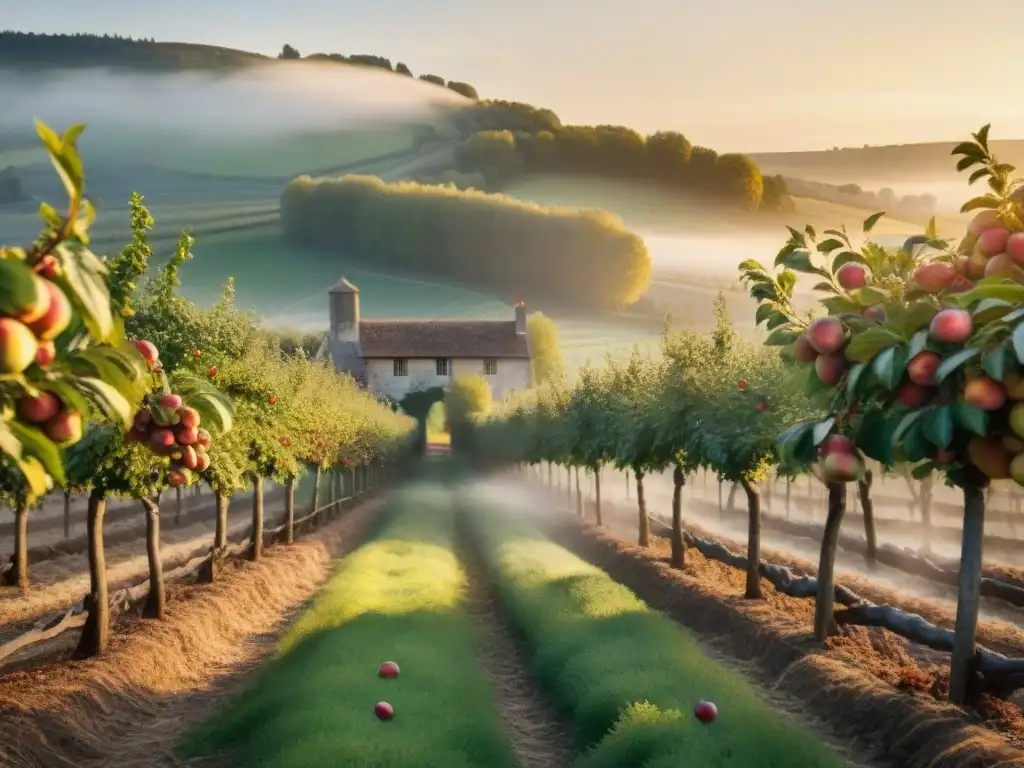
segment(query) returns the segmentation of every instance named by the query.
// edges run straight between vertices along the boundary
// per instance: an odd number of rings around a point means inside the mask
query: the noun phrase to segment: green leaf
[[[835,287],[829,282],[822,281],[818,283],[813,286],[812,290],[819,291],[824,291],[828,292],[835,293]]]
[[[988,422],[988,413],[981,409],[965,402],[960,402],[953,406],[956,422],[963,427],[976,435],[983,437],[987,436]]]
[[[909,360],[915,357],[926,348],[928,340],[928,330],[924,329],[916,332],[912,337],[909,344],[908,354]]]
[[[943,405],[927,413],[923,422],[923,429],[925,437],[938,448],[944,450],[952,443],[954,431],[954,420],[952,408],[948,405]]]
[[[85,377],[78,379],[79,386],[90,395],[90,398],[109,420],[118,421],[127,426],[132,421],[133,413],[132,405],[119,391],[105,381],[95,378]]]
[[[867,286],[850,292],[850,296],[855,300],[860,307],[869,307],[884,302],[890,298],[890,295],[884,291],[870,286]]]
[[[975,142],[962,142],[957,144],[951,152],[952,155],[964,155],[975,158],[977,160],[982,160],[984,157],[984,152]]]
[[[810,421],[803,421],[793,425],[782,432],[776,440],[776,449],[783,464],[795,463],[799,466],[806,462],[808,453],[813,460],[813,454],[812,431],[816,422]],[[803,461],[796,461],[799,457]]]
[[[923,460],[932,452],[930,445],[923,432],[922,421],[918,420],[899,438],[895,440],[897,452],[902,456],[905,461],[913,463]]]
[[[893,442],[897,444],[904,440],[909,432],[915,425],[925,415],[926,411],[920,410],[914,410],[903,417],[893,434]]]
[[[1007,363],[1007,349],[1001,346],[986,352],[982,358],[981,365],[983,370],[996,381],[1002,381],[1005,374]]]
[[[13,316],[18,314],[27,306],[36,301],[37,297],[37,285],[32,271],[22,260],[11,258],[0,259],[0,315],[7,316]]]
[[[987,152],[988,146],[988,138],[991,126],[991,124],[985,124],[974,136],[974,137],[980,147]]]
[[[81,314],[91,334],[99,341],[107,341],[113,337],[115,328],[106,281],[107,270],[103,263],[93,254],[82,246],[75,247],[61,246],[59,248],[64,275],[63,282],[72,303]]]
[[[875,375],[884,386],[891,391],[895,388],[902,378],[906,368],[907,358],[905,351],[900,346],[893,346],[884,350],[873,360],[872,369]]]
[[[816,249],[819,253],[826,254],[830,252],[844,247],[844,242],[838,239],[833,238],[829,238],[817,244]]]
[[[973,184],[980,179],[991,175],[991,171],[987,168],[982,168],[975,171],[969,176],[968,181],[968,185]]]
[[[7,423],[11,432],[21,445],[21,458],[32,457],[37,459],[45,471],[59,484],[63,484],[65,479],[63,464],[58,446],[49,439],[41,430],[17,421]]]
[[[1011,337],[1014,352],[1018,360],[1024,361],[1024,322],[1015,327]]]
[[[957,352],[942,361],[935,373],[935,379],[936,383],[940,383],[952,373],[964,365],[965,363],[981,354],[982,350],[978,348],[968,348]]]
[[[859,304],[848,297],[842,296],[833,296],[821,299],[821,303],[828,311],[832,315],[848,313],[849,314],[859,314],[861,308]]]
[[[781,262],[782,266],[804,273],[814,274],[819,272],[818,268],[814,266],[811,260],[811,253],[803,249],[796,249],[785,255]]]
[[[835,426],[835,417],[830,417],[814,425],[812,432],[812,443],[815,447],[821,444]]]
[[[873,327],[854,337],[846,349],[846,356],[850,361],[865,363],[871,361],[878,353],[887,348],[902,343],[903,339],[899,334],[885,327]]]
[[[868,412],[862,420],[858,428],[856,444],[863,451],[866,456],[879,462],[886,466],[890,466],[894,463],[893,438],[895,430],[900,422],[890,417],[885,413],[876,410]]]
[[[981,209],[998,209],[1002,201],[997,197],[991,194],[987,194],[982,196],[976,197],[969,200],[961,206],[960,212],[963,213]]]
[[[844,388],[847,401],[851,403],[855,401],[856,390],[862,376],[867,367],[865,363],[857,363],[851,367],[847,375]]]
[[[870,215],[863,223],[863,230],[864,234],[869,234],[879,220],[885,215],[884,211]]]
[[[990,298],[981,300],[972,310],[971,314],[977,325],[984,325],[1007,314],[1015,305],[1003,299]]]
[[[763,303],[758,306],[755,316],[755,325],[759,325],[766,322],[771,318],[779,314],[773,305],[769,303]]]
[[[937,230],[936,219],[933,215],[927,224],[925,233],[930,242],[938,239]]]
[[[800,337],[801,333],[784,328],[780,328],[775,330],[765,339],[764,344],[767,346],[786,346],[794,342]]]
[[[981,279],[972,289],[957,296],[957,303],[962,307],[969,307],[976,301],[981,301],[987,299],[1000,299],[1016,305],[1024,304],[1024,286],[1006,278],[993,278]]]

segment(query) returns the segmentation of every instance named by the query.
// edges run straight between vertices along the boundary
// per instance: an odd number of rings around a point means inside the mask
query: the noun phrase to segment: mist
[[[36,117],[59,129],[80,121],[90,126],[82,141],[107,133],[157,133],[217,144],[232,144],[238,140],[271,139],[286,135],[437,121],[447,110],[471,103],[451,90],[374,68],[323,62],[279,62],[228,73],[137,73],[98,68],[82,70],[51,70],[39,75],[7,69],[0,80],[0,132],[29,132]]]

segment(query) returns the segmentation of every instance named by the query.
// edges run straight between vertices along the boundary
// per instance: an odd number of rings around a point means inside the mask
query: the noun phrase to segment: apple
[[[146,361],[151,369],[156,365],[159,358],[159,353],[155,345],[148,341],[144,340],[134,340],[132,343]]]
[[[32,424],[43,424],[49,421],[58,414],[62,406],[61,401],[52,393],[42,390],[37,396],[27,395],[23,396],[18,402],[17,412],[21,419]]]
[[[179,445],[188,446],[196,444],[198,441],[198,430],[194,427],[183,427],[177,432],[176,441]]]
[[[188,478],[184,472],[173,470],[167,473],[166,477],[168,485],[175,487],[179,487],[187,484]]]
[[[200,415],[195,409],[188,407],[183,407],[179,412],[180,419],[179,423],[186,428],[197,428],[201,421]]]
[[[201,356],[201,351],[197,349],[192,352],[193,359],[199,360]]]
[[[50,309],[51,295],[47,287],[48,282],[32,274],[31,279],[35,295],[34,299],[22,307],[13,314],[14,319],[27,325],[36,322],[45,316]]]
[[[161,396],[158,402],[162,406],[175,412],[183,406],[183,400],[179,395],[171,394],[168,394]]]
[[[196,444],[203,449],[209,449],[212,443],[212,438],[210,434],[207,430],[201,428],[197,430],[197,437]]]
[[[745,378],[738,381],[738,389],[741,391],[746,391],[748,388],[748,383]]]
[[[276,404],[277,402],[277,397],[274,395],[270,395],[267,400],[268,404],[272,406]]]
[[[38,275],[49,280],[55,279],[63,273],[56,258],[51,254],[46,254],[38,261],[33,269]]]
[[[196,465],[194,469],[198,472],[204,472],[209,468],[211,460],[209,455],[197,451],[196,456]]]
[[[715,720],[718,714],[716,705],[712,702],[708,701],[699,701],[694,708],[694,716],[702,723],[709,724]]]
[[[45,367],[51,364],[56,358],[56,349],[53,341],[44,341],[39,344],[36,352],[35,361],[38,366]]]
[[[38,347],[37,341],[31,330],[24,324],[12,318],[0,318],[0,374],[18,374],[23,372],[36,358]]]
[[[758,402],[755,407],[758,412],[763,412],[766,410],[766,406],[764,402]]]
[[[53,417],[46,425],[45,430],[46,434],[53,442],[63,445],[69,445],[78,442],[82,436],[83,423],[81,414],[73,411],[62,411]]]
[[[821,444],[819,450],[820,457],[825,458],[834,453],[852,454],[854,449],[854,444],[851,439],[843,435],[832,433]]]
[[[380,720],[384,721],[391,720],[394,716],[394,707],[389,703],[385,701],[381,701],[374,705],[374,713]]]
[[[208,375],[211,379],[212,378],[216,377],[218,374],[218,370],[216,366],[215,366],[210,367],[208,371]]]
[[[399,673],[399,667],[396,662],[386,661],[379,666],[379,677],[389,679],[398,677]]]
[[[862,265],[858,263],[849,263],[842,266],[836,274],[837,280],[841,287],[848,291],[861,288],[866,285],[868,278],[868,273],[866,268]]]

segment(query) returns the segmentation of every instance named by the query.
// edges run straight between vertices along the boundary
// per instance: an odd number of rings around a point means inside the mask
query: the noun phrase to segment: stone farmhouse
[[[514,392],[528,389],[531,382],[531,354],[526,331],[526,305],[521,300],[515,308],[514,317],[508,320],[457,320],[423,319],[361,320],[358,288],[343,277],[329,291],[330,326],[326,346],[336,370],[347,372],[370,390],[399,400],[407,393],[438,386],[447,388],[456,377],[479,375],[489,382],[494,400],[504,399]]]

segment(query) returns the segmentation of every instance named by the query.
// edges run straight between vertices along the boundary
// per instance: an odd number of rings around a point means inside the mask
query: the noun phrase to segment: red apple
[[[206,449],[210,448],[212,441],[211,434],[206,430],[201,428],[197,430],[197,437],[196,444],[200,447]]]
[[[386,661],[379,666],[379,677],[389,679],[398,677],[399,673],[399,667],[396,662]]]
[[[268,397],[268,404],[272,406],[276,404],[278,398],[274,395],[272,395]]]
[[[38,366],[45,367],[51,364],[56,359],[56,350],[53,341],[46,341],[39,344],[36,351],[35,361]]]
[[[144,340],[135,340],[132,343],[140,353],[146,361],[148,365],[152,368],[156,365],[159,358],[159,354],[157,348],[151,342]]]
[[[171,394],[160,396],[159,403],[162,407],[175,411],[183,407],[183,400],[179,395]]]
[[[709,724],[717,718],[717,707],[713,702],[707,701],[699,701],[694,708],[694,714],[699,721],[705,724]]]
[[[198,441],[198,430],[194,427],[182,427],[177,433],[176,438],[176,442],[180,445],[188,446],[196,444]]]
[[[375,704],[374,709],[375,715],[381,720],[391,720],[394,716],[394,708],[389,702],[382,701]]]
[[[738,387],[740,391],[746,391],[748,388],[748,382],[744,379],[740,379],[738,382]]]
[[[192,354],[193,358],[197,360],[200,359],[201,355],[201,351],[197,349],[198,350],[194,350]]]
[[[83,421],[80,413],[72,411],[62,411],[56,415],[46,424],[45,433],[53,442],[64,445],[68,445],[78,442],[82,436]]]
[[[854,444],[852,440],[846,436],[833,433],[828,436],[821,444],[819,448],[819,454],[823,459],[834,453],[852,454],[854,449]]]
[[[215,378],[218,374],[218,370],[216,366],[214,366],[209,368],[208,372],[208,376],[211,378]]]
[[[62,405],[60,400],[50,392],[42,391],[37,396],[25,395],[18,402],[17,411],[19,416],[23,421],[35,424],[42,424],[51,420],[60,410]]]
[[[196,457],[196,463],[195,470],[198,472],[204,472],[209,468],[211,460],[208,454],[197,452]]]
[[[183,407],[179,412],[180,420],[179,422],[182,427],[187,427],[197,428],[201,422],[200,414],[194,409],[189,407]]]
[[[175,487],[179,487],[187,484],[188,479],[185,473],[178,471],[171,471],[167,473],[166,478],[168,485]]]
[[[762,402],[758,402],[755,407],[757,411],[762,412],[766,411],[766,405]]]

